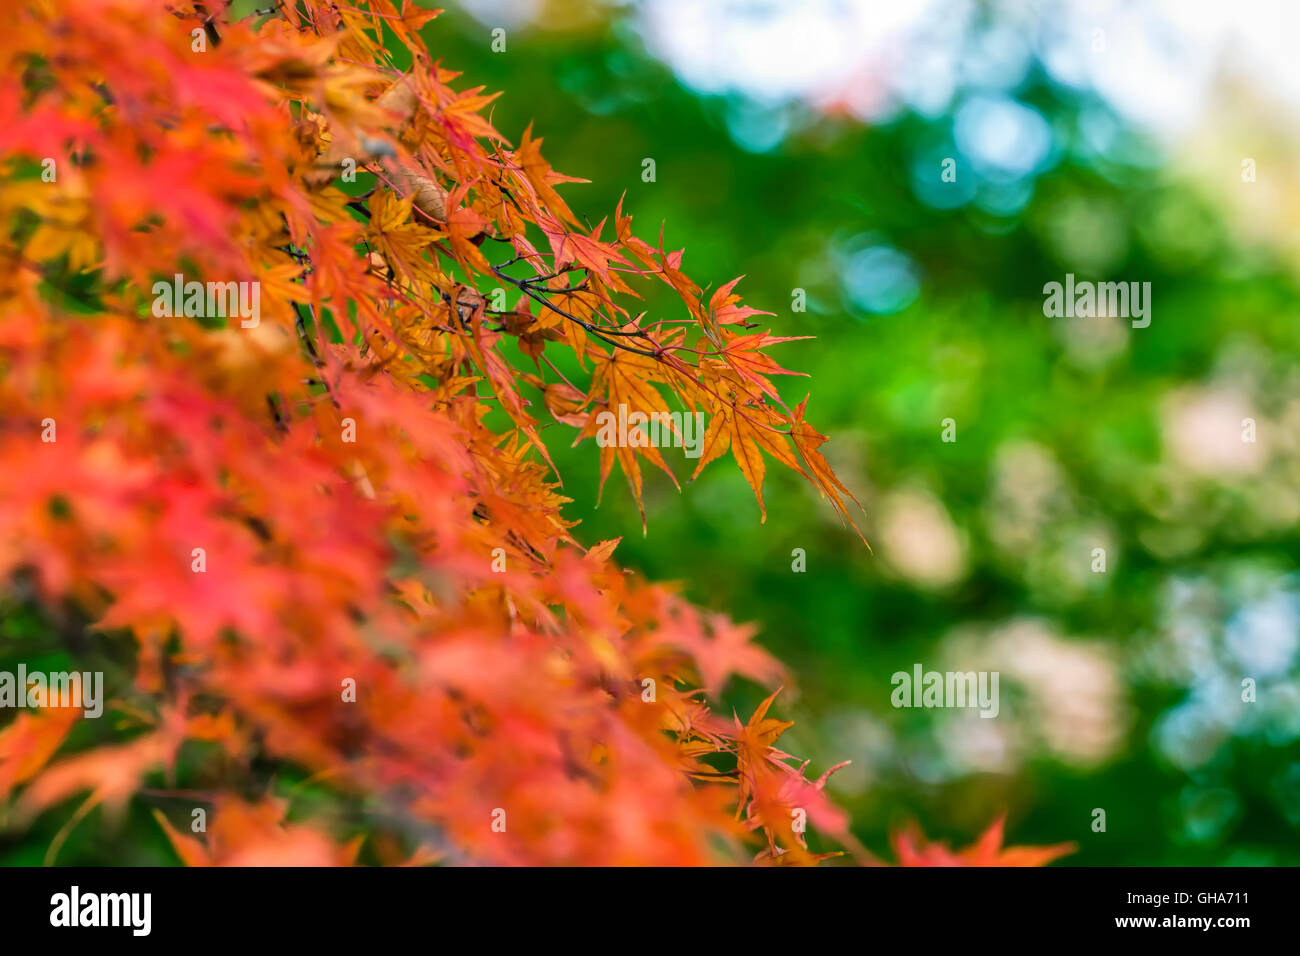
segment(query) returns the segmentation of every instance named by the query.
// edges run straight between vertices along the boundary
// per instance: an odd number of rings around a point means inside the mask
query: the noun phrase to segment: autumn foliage
[[[71,827],[95,810],[112,817],[145,788],[164,795],[184,763],[188,788],[155,815],[187,864],[403,862],[694,864],[749,860],[815,862],[793,811],[804,810],[811,830],[867,860],[807,765],[780,751],[773,693],[748,720],[712,712],[707,703],[735,675],[777,688],[782,668],[739,626],[617,567],[614,541],[579,543],[542,435],[591,440],[601,410],[703,411],[709,424],[697,470],[729,455],[752,487],[760,510],[767,461],[798,471],[850,522],[851,497],[820,454],[825,438],[777,392],[771,347],[790,340],[763,330],[730,281],[707,293],[683,271],[683,252],[638,238],[623,207],[591,227],[572,213],[531,129],[510,140],[491,125],[491,94],[461,85],[421,38],[432,12],[407,4],[302,2],[234,23],[219,4],[28,0],[0,33],[0,223],[0,580],[59,627],[130,663],[132,680],[109,688],[114,705],[91,736],[78,738],[78,711],[24,711],[0,728],[0,789],[12,825],[61,808]],[[260,321],[154,313],[155,283],[185,280],[259,283]],[[293,768],[359,809],[355,827],[296,817],[266,783],[266,767]],[[643,464],[669,471],[656,447],[598,447],[601,481],[617,466],[640,501]],[[673,309],[638,310],[654,286],[671,293]],[[212,814],[206,833],[189,828],[191,805]],[[412,66],[398,70],[389,51],[404,50]],[[926,860],[910,842],[899,855]]]

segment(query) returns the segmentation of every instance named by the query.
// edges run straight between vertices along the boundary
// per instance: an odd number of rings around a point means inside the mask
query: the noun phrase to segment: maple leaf
[[[59,748],[79,716],[76,710],[59,708],[30,713],[21,713],[10,725],[0,732],[0,800],[6,799],[16,785],[24,782],[40,771]]]
[[[692,479],[696,477],[706,465],[730,450],[742,474],[753,491],[760,510],[762,521],[766,521],[766,508],[762,493],[766,472],[766,466],[763,456],[764,450],[786,466],[803,473],[797,460],[791,455],[783,434],[766,421],[770,417],[767,411],[757,406],[741,406],[721,404],[712,406],[712,416],[701,445],[701,452]]]
[[[355,862],[363,838],[356,838],[343,845],[337,845],[329,835],[312,826],[288,824],[284,820],[288,805],[283,801],[269,800],[253,803],[223,798],[212,809],[213,820],[204,840],[181,833],[156,809],[153,814],[181,861],[189,866],[348,866]]]
[[[1005,815],[998,817],[978,839],[974,844],[960,851],[952,851],[945,843],[929,842],[914,823],[892,835],[892,842],[899,866],[1037,867],[1045,865],[1076,850],[1075,843],[1065,843],[1048,846],[1025,846],[1003,847]]]
[[[710,298],[708,315],[714,326],[737,324],[748,327],[747,318],[756,315],[773,315],[773,313],[739,305],[742,296],[733,292],[734,288],[745,276],[740,276],[719,288]]]
[[[587,180],[566,176],[555,172],[541,154],[542,138],[533,138],[531,122],[524,130],[518,147],[514,152],[515,159],[542,206],[553,210],[566,222],[576,227],[579,223],[567,205],[555,190],[553,186],[566,182],[587,182]]]

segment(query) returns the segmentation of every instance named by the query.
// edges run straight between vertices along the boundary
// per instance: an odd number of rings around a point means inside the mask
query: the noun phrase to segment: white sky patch
[[[646,0],[638,5],[641,28],[650,51],[668,64],[686,84],[704,93],[738,92],[764,102],[777,102],[814,97],[839,88],[861,68],[887,58],[887,46],[919,21],[935,0],[919,0],[903,4],[854,3],[843,0],[807,0],[801,4],[780,0]]]
[[[1059,83],[1095,88],[1122,116],[1162,136],[1176,137],[1198,122],[1214,84],[1226,74],[1260,91],[1300,118],[1300,2],[1290,0],[1149,0],[1065,0],[1035,4],[999,2],[993,28],[970,43],[976,8],[969,0],[913,0],[901,4],[859,0],[642,0],[636,5],[639,27],[650,52],[667,63],[688,86],[707,94],[737,93],[767,105],[801,100],[815,104],[838,103],[866,121],[887,116],[901,104],[931,115],[946,108],[957,83],[1010,90],[1023,78],[1033,52]]]

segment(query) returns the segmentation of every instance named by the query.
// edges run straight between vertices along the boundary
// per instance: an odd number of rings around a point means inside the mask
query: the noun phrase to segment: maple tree
[[[708,295],[682,269],[682,251],[638,239],[622,206],[595,227],[583,226],[554,188],[572,179],[552,171],[529,128],[514,146],[490,124],[490,94],[458,87],[418,33],[435,12],[405,4],[297,2],[233,22],[220,4],[89,0],[74,7],[31,0],[1,37],[0,222],[0,580],[22,581],[52,622],[86,619],[134,668],[132,686],[115,688],[116,727],[68,753],[78,712],[52,708],[22,713],[0,731],[0,794],[21,821],[81,798],[54,847],[94,808],[116,813],[160,772],[170,781],[184,753],[213,827],[198,835],[158,812],[178,856],[186,863],[352,863],[366,840],[376,862],[623,863],[816,862],[796,817],[868,862],[823,785],[776,743],[789,724],[769,716],[775,692],[745,721],[712,713],[707,703],[736,675],[774,687],[784,671],[740,626],[616,566],[614,540],[581,546],[542,437],[543,417],[592,439],[601,412],[622,405],[648,416],[678,406],[708,416],[699,469],[730,453],[761,509],[767,457],[804,475],[852,525],[851,496],[829,468],[803,402],[788,407],[771,379],[788,372],[767,351],[792,339],[759,330],[731,280]],[[367,812],[365,832],[347,837],[316,821],[287,822],[287,803],[255,783],[252,761],[299,768]],[[155,286],[183,277],[258,287],[261,314],[249,324],[204,315],[158,318]],[[598,448],[601,485],[617,464],[639,504],[643,462],[672,474],[653,444]],[[675,313],[633,312],[654,285],[670,291]]]

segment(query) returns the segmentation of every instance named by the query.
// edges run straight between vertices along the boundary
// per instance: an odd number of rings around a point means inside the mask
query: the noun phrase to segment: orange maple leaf
[[[959,851],[951,850],[945,842],[928,842],[917,824],[913,823],[893,834],[892,841],[899,866],[910,867],[947,866],[1006,867],[1032,867],[1043,866],[1076,850],[1076,843],[1065,843],[1048,846],[1023,846],[1003,847],[1005,814],[996,819],[974,844]]]

